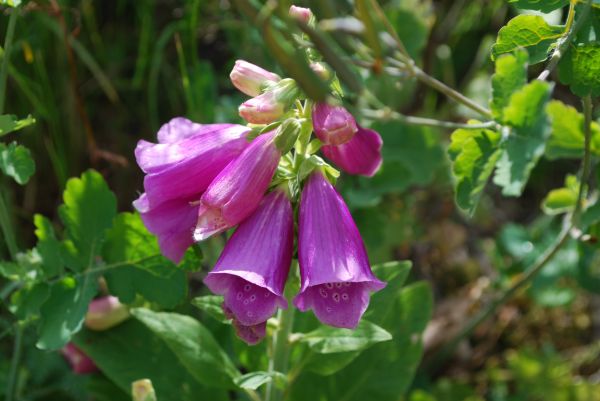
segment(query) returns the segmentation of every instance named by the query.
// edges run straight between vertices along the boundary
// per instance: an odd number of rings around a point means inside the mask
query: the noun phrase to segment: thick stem
[[[5,196],[0,192],[0,227],[1,227],[4,239],[11,257],[14,260],[18,252],[18,250],[10,218],[4,197]]]
[[[13,350],[13,355],[11,364],[10,369],[7,380],[6,393],[5,401],[13,401],[15,398],[15,392],[17,387],[18,371],[19,364],[21,356],[22,346],[22,328],[17,325],[15,329],[15,340]]]

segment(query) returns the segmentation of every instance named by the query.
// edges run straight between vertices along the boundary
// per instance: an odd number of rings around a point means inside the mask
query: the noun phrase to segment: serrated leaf
[[[551,190],[544,199],[542,203],[542,210],[549,215],[555,215],[568,212],[574,209],[577,201],[580,185],[576,176],[568,175],[565,181],[565,187]]]
[[[591,42],[575,45],[571,45],[559,64],[559,78],[562,83],[569,86],[572,92],[579,97],[583,97],[588,95],[595,96],[600,96],[600,42]]]
[[[322,353],[326,354],[331,353],[359,351],[363,350],[377,343],[392,340],[392,335],[382,328],[363,319],[354,330],[322,326],[312,332],[304,334],[300,339],[301,342],[307,343],[311,350],[318,353]]]
[[[37,121],[30,115],[26,118],[22,119],[18,119],[18,117],[14,115],[0,115],[0,137],[7,134],[21,129],[31,125]]]
[[[52,285],[50,289],[50,294],[40,309],[39,339],[36,345],[39,349],[55,350],[60,348],[67,344],[73,335],[81,329],[88,306],[90,302],[96,294],[97,290],[97,284],[96,277],[90,273],[85,276],[77,279],[71,278],[66,278]]]
[[[35,163],[28,148],[13,142],[8,145],[0,143],[0,171],[14,179],[18,184],[23,185],[28,182],[29,179],[35,171]]]
[[[18,318],[23,320],[25,319],[34,318],[38,316],[40,312],[40,308],[50,295],[50,286],[46,283],[41,282],[37,283],[29,283],[11,295],[11,302],[13,306],[11,310]]]
[[[78,262],[77,270],[82,270],[92,265],[94,257],[100,253],[106,230],[111,227],[113,219],[116,214],[116,196],[111,192],[103,178],[99,173],[93,170],[88,170],[82,174],[81,178],[72,178],[68,180],[63,195],[64,204],[59,207],[59,215],[66,229],[66,235],[72,244],[71,250],[75,252],[73,256]]]
[[[508,105],[511,95],[517,90],[524,86],[527,82],[527,76],[528,56],[526,52],[522,50],[518,50],[513,54],[505,54],[498,57],[495,62],[495,73],[492,77],[492,99],[490,103],[491,110],[496,121],[503,121],[503,109]]]
[[[138,308],[131,311],[132,315],[162,339],[196,380],[208,386],[215,387],[230,388],[233,384],[232,380],[241,374],[207,329],[198,321],[188,316],[172,313],[156,312],[146,309]]]
[[[255,390],[264,384],[268,383],[274,380],[280,388],[284,386],[287,379],[285,375],[279,372],[274,372],[257,371],[249,373],[236,377],[233,382],[239,387],[245,389]]]
[[[566,105],[560,101],[556,100],[552,100],[548,105],[546,109],[551,121],[552,130],[547,145],[545,154],[549,159],[564,158],[581,158],[583,154],[585,138],[583,130],[584,122],[584,116],[573,107]],[[596,155],[600,155],[600,126],[597,122],[593,121],[591,127],[592,132],[590,147],[591,152]]]
[[[194,298],[191,302],[193,306],[198,308],[213,318],[220,322],[224,324],[231,324],[231,318],[228,318],[223,311],[222,305],[223,303],[223,296],[209,295]]]
[[[478,130],[464,129],[456,129],[451,136],[451,143],[448,150],[452,163],[455,188],[455,198],[459,207],[472,215],[475,210],[484,188],[502,152],[499,146],[501,135],[491,130],[483,129]]]
[[[496,42],[492,48],[492,59],[497,58],[500,54],[512,52],[520,48],[526,48],[529,54],[531,64],[535,64],[543,61],[547,58],[549,50],[556,40],[563,35],[564,28],[560,26],[549,26],[541,16],[527,15],[519,15],[509,21],[507,25],[500,29]]]
[[[544,152],[546,142],[550,133],[550,126],[546,110],[546,106],[552,90],[552,86],[546,82],[534,81],[513,94],[508,105],[503,112],[505,123],[511,127],[511,131],[503,146],[503,151],[497,164],[493,182],[503,188],[502,193],[507,196],[518,196],[522,193],[531,172]]]
[[[569,4],[569,0],[509,0],[509,3],[520,9],[542,11],[540,12],[548,13],[552,11],[563,7]]]

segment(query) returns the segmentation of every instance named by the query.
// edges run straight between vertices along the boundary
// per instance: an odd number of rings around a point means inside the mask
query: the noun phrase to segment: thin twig
[[[428,118],[411,116],[407,116],[387,108],[382,110],[373,110],[367,109],[361,110],[361,113],[368,118],[386,121],[387,120],[396,120],[407,124],[414,125],[454,129],[498,129],[498,124],[493,121],[475,124],[459,123]]]

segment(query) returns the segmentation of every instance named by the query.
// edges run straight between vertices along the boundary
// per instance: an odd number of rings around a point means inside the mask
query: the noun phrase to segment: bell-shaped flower
[[[359,127],[357,132],[350,141],[340,145],[327,145],[321,147],[322,153],[335,164],[347,173],[355,175],[373,176],[378,170],[382,163],[381,149],[383,144],[381,136],[376,132],[372,130]]]
[[[217,176],[204,193],[200,199],[198,211],[198,219],[194,234],[194,240],[200,241],[237,225],[252,213],[258,206],[270,183],[279,162],[281,154],[274,142],[276,131],[272,131],[255,138],[239,157],[232,162]]]
[[[281,80],[279,76],[258,66],[243,60],[237,60],[230,74],[230,78],[234,86],[239,90],[245,94],[252,97],[260,95],[265,87],[270,83],[275,83]]]
[[[266,91],[260,95],[246,101],[239,106],[239,115],[248,122],[254,124],[269,124],[281,118],[290,106],[297,98],[299,91],[295,81],[292,79],[286,78],[273,85]]]
[[[117,297],[111,296],[105,296],[92,300],[88,307],[84,322],[86,327],[92,330],[100,331],[109,329],[121,323],[129,317],[129,312],[127,306],[120,303]]]
[[[162,126],[158,134],[160,143],[156,144],[142,140],[138,142],[135,152],[137,161],[142,170],[147,174],[144,179],[144,186],[148,202],[150,207],[155,207],[168,200],[179,199],[190,196],[199,196],[219,173],[249,145],[246,136],[250,130],[244,126],[232,124],[216,124],[200,125],[183,118],[177,118]]]
[[[338,145],[346,143],[352,139],[358,129],[355,119],[346,109],[340,106],[333,106],[326,103],[316,103],[313,107],[312,114],[313,126],[315,134],[320,141],[325,145]]]
[[[239,335],[247,342],[251,338],[256,337],[257,342],[264,334],[264,322],[273,315],[278,307],[287,308],[287,302],[283,293],[291,262],[293,249],[293,211],[287,195],[283,190],[278,189],[265,196],[260,205],[253,214],[240,225],[226,244],[222,253],[214,268],[203,281],[212,292],[224,296],[224,312],[233,318]]]
[[[227,318],[232,319],[232,325],[234,328],[237,336],[243,341],[249,345],[255,345],[259,343],[266,335],[266,328],[267,322],[265,321],[260,323],[256,325],[246,326],[240,323],[235,316],[231,310],[225,305],[223,305],[223,310]]]
[[[86,374],[93,373],[99,370],[93,360],[86,355],[85,353],[72,343],[69,343],[61,349],[61,353],[65,358],[71,367],[74,373],[79,374]]]
[[[169,200],[160,204],[156,207],[151,208],[146,194],[142,194],[133,204],[140,214],[141,218],[149,232],[157,236],[160,249],[163,255],[175,263],[179,263],[185,252],[193,243],[193,232],[196,224],[198,213],[198,207],[197,202],[199,195],[185,198]]]
[[[294,298],[294,303],[302,312],[312,308],[319,321],[332,326],[346,328],[355,328],[368,305],[371,292],[381,290],[386,284],[375,277],[371,270],[363,241],[346,205],[341,197],[320,171],[317,170],[311,174],[302,191],[299,216],[298,250],[301,281],[300,293]]]

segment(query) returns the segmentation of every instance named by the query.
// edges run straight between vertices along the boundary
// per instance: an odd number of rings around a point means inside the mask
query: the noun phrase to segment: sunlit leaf
[[[30,151],[25,147],[14,142],[8,144],[0,143],[0,171],[14,179],[18,184],[22,185],[28,182],[29,179],[35,171],[35,164]]]

